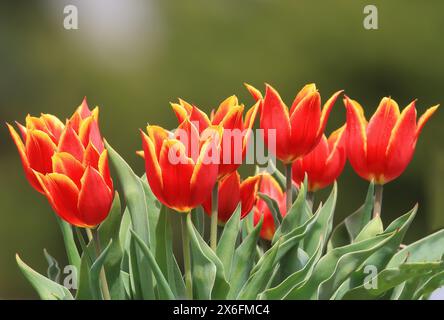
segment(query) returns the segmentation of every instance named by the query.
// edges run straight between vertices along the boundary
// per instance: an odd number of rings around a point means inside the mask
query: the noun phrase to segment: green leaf
[[[60,279],[60,275],[61,271],[59,267],[59,265],[56,259],[50,255],[46,249],[44,249],[44,254],[46,259],[48,263],[48,268],[47,272],[49,279],[57,283],[59,283]]]
[[[311,278],[303,285],[290,292],[286,297],[292,299],[328,299],[345,279],[373,253],[383,246],[394,234],[383,234],[373,238],[334,249],[321,258],[314,270]]]
[[[100,242],[101,247],[105,247],[112,239],[112,243],[104,263],[104,267],[106,271],[106,276],[111,298],[118,300],[124,299],[126,297],[124,289],[123,281],[121,278],[121,265],[124,253],[121,245],[119,231],[120,231],[122,214],[121,211],[120,199],[118,193],[116,192],[111,210],[107,217],[100,225],[98,229]]]
[[[301,270],[294,273],[289,276],[277,286],[273,288],[268,289],[261,294],[260,299],[273,300],[285,299],[287,295],[294,289],[300,285],[310,277],[313,271],[314,266],[319,260],[322,254],[322,240],[320,240],[317,249],[315,253],[308,261]]]
[[[152,253],[148,247],[140,237],[132,230],[131,231],[132,237],[143,252],[147,258],[150,264],[152,270],[157,282],[157,286],[159,291],[159,298],[162,299],[174,300],[175,297],[169,285],[157,263]]]
[[[332,191],[324,205],[320,208],[319,212],[315,214],[315,218],[313,224],[312,224],[304,237],[303,244],[303,248],[309,256],[312,256],[316,251],[319,243],[319,239],[323,239],[323,245],[322,250],[323,250],[332,230],[334,212],[336,204],[337,196],[337,185],[335,181]]]
[[[271,249],[267,251],[258,263],[259,267],[258,267],[256,272],[251,275],[244,286],[241,290],[237,298],[239,300],[247,300],[256,299],[259,294],[266,289],[269,282],[272,276],[275,264],[275,260],[278,252],[281,240],[278,240]]]
[[[69,263],[71,265],[75,266],[78,270],[80,266],[80,256],[75,242],[71,225],[57,216],[56,215],[56,219],[58,223],[61,230],[64,243]]]
[[[223,264],[214,252],[203,239],[197,231],[192,223],[190,215],[187,215],[187,228],[190,235],[191,249],[193,259],[192,260],[193,284],[196,282],[195,273],[199,278],[203,279],[201,272],[207,270],[210,274],[209,279],[215,279],[205,284],[205,285],[201,282],[195,286],[199,296],[201,296],[200,291],[203,293],[202,297],[208,297],[208,293],[210,294],[209,298],[214,299],[225,299],[229,291],[230,286],[225,277],[225,273]],[[198,259],[194,259],[195,255]]]
[[[158,222],[156,228],[156,247],[155,254],[156,260],[160,269],[167,280],[173,293],[177,297],[185,297],[185,285],[182,278],[181,273],[174,256],[173,249],[173,242],[172,244],[173,237],[170,218],[171,214],[167,207],[163,206],[162,207],[159,214]]]
[[[100,273],[104,264],[106,258],[109,252],[109,250],[112,244],[112,239],[111,239],[107,246],[106,246],[97,258],[95,262],[92,265],[90,269],[90,286],[93,296],[95,300],[102,299],[103,299],[101,290],[100,281]]]
[[[160,210],[161,206],[159,202],[152,192],[147,180],[145,173],[141,178],[142,184],[147,205],[148,223],[149,227],[150,247],[154,250],[156,247],[156,228],[159,217]]]
[[[384,293],[407,280],[425,275],[429,273],[435,269],[442,268],[442,262],[430,262],[428,263],[413,263],[403,264],[396,268],[383,269],[376,277],[372,278],[371,277],[361,285],[348,291],[342,298],[346,300],[351,299],[355,300],[358,299],[376,299]]]
[[[87,253],[84,251],[81,258],[81,262],[78,277],[78,286],[76,294],[76,300],[91,300],[94,298],[92,292],[90,280],[90,276],[91,260]]]
[[[370,220],[372,215],[374,194],[374,184],[370,183],[364,204],[356,211],[349,216],[343,221],[336,226],[333,231],[330,239],[328,245],[328,250],[332,250],[334,248],[343,246],[351,243]]]
[[[250,271],[252,270],[253,266],[254,257],[256,256],[256,246],[262,226],[263,222],[263,216],[260,220],[251,233],[250,232],[242,242],[239,247],[235,251],[234,256],[232,264],[232,269],[229,280],[230,286],[230,290],[227,297],[229,299],[235,299],[243,286],[249,278]]]
[[[274,223],[276,227],[280,225],[282,220],[282,215],[279,209],[279,206],[276,200],[265,194],[260,192],[258,192],[258,196],[265,201],[273,217]]]
[[[143,185],[139,177],[133,171],[120,155],[105,141],[106,148],[109,154],[110,162],[113,166],[122,187],[124,198],[131,216],[132,228],[137,235],[141,238],[148,247],[150,247],[150,228],[148,218],[147,202]],[[134,273],[130,273],[131,276],[136,275],[140,278],[132,280],[132,284],[140,287],[140,291],[144,299],[155,299],[153,280],[152,277],[152,271],[146,257],[143,254],[140,248],[135,248],[135,260],[132,266]]]
[[[416,300],[422,298],[428,299],[431,294],[437,289],[443,286],[444,284],[444,271],[440,271],[427,279],[424,284],[419,287],[414,294],[413,299]]]
[[[241,205],[239,204],[230,218],[225,225],[217,246],[216,253],[219,258],[223,263],[226,276],[230,278],[231,267],[237,239],[239,234],[240,223]]]
[[[16,260],[19,268],[30,283],[37,292],[40,298],[44,300],[65,300],[67,299],[72,300],[73,298],[71,294],[68,289],[61,285],[47,278],[35,271],[22,261],[17,253]]]
[[[362,230],[357,236],[355,240],[353,241],[357,242],[365,240],[373,237],[380,234],[384,231],[382,221],[379,215],[378,215],[369,222]]]
[[[203,208],[200,206],[198,206],[198,207],[192,210],[191,214],[193,223],[196,228],[201,236],[204,237],[205,233],[205,214]]]

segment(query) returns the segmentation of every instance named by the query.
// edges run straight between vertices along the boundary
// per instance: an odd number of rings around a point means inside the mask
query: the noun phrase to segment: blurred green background
[[[138,130],[148,122],[168,127],[175,125],[175,118],[168,103],[182,97],[209,111],[228,95],[235,94],[249,106],[253,102],[241,83],[248,82],[263,89],[263,83],[268,82],[277,88],[288,104],[304,83],[316,82],[324,99],[339,89],[346,89],[346,93],[363,104],[369,117],[382,96],[390,95],[404,106],[416,97],[419,114],[433,104],[444,102],[442,87],[444,80],[444,44],[442,40],[444,5],[443,1],[362,1],[358,0],[324,1],[235,0],[215,1],[202,0],[164,1],[119,0],[55,1],[2,1],[0,7],[0,122],[23,121],[27,114],[51,113],[63,118],[68,117],[86,94],[91,105],[100,105],[102,133],[139,174],[143,174],[143,162],[134,154],[141,146]],[[42,252],[45,247],[64,265],[66,261],[59,229],[47,201],[30,187],[24,177],[18,155],[3,123],[0,130],[0,298],[36,298],[35,294],[16,267],[14,255],[18,253],[31,266],[44,273],[47,265]],[[385,188],[383,218],[386,223],[410,209],[416,202],[420,203],[419,213],[407,237],[409,242],[444,225],[443,200],[444,179],[443,112],[439,111],[427,125],[418,143],[414,159],[404,174]],[[336,217],[337,221],[350,213],[362,203],[368,185],[347,166],[339,182],[339,196]],[[76,4],[79,11],[79,30],[63,29],[63,7],[68,4]],[[363,28],[363,7],[368,4],[376,5],[379,11],[379,29],[370,31]],[[345,120],[344,108],[339,100],[329,121],[328,132],[340,126]]]

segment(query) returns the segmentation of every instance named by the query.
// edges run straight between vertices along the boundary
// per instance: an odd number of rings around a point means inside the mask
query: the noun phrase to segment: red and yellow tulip
[[[382,185],[398,177],[405,170],[413,155],[417,140],[425,124],[437,109],[439,105],[429,108],[416,122],[417,114],[415,106],[415,101],[411,102],[401,113],[398,105],[393,99],[386,97],[382,99],[376,111],[368,123],[365,117],[363,107],[356,101],[345,96],[344,102],[347,112],[346,146],[348,158],[352,166],[358,175],[365,179]]]
[[[313,192],[326,187],[333,183],[338,178],[342,171],[346,161],[345,138],[345,126],[332,133],[328,139],[324,134],[319,143],[310,153],[303,157],[298,159],[293,162],[292,169],[292,180],[298,185],[304,182],[305,174],[307,174],[308,181],[308,191]]]
[[[147,129],[148,135],[141,131],[147,179],[152,191],[161,203],[179,212],[187,212],[203,203],[210,195],[218,174],[218,160],[220,156],[220,139],[223,130],[217,126],[209,126],[200,133],[194,124],[187,117],[173,133],[158,126],[149,125]]]
[[[241,203],[241,218],[244,218],[252,209],[256,199],[259,182],[262,176],[258,175],[250,177],[241,182],[239,172],[235,171],[234,172],[226,176],[219,182],[218,191],[218,220],[219,224],[225,224],[234,212],[239,203]],[[211,217],[212,200],[210,196],[202,205],[206,213]]]
[[[64,125],[55,115],[43,114],[39,117],[27,116],[25,125],[18,124],[20,136],[9,123],[8,126],[11,136],[17,147],[27,179],[36,190],[45,195],[56,213],[63,219],[73,225],[83,227],[94,227],[103,221],[109,213],[113,198],[113,183],[109,173],[108,158],[98,126],[98,107],[91,112],[85,99],[70,119]]]
[[[266,86],[265,97],[263,97],[259,90],[249,85],[246,85],[253,98],[261,102],[260,128],[264,130],[264,140],[266,145],[270,148],[269,143],[269,130],[274,130],[276,138],[276,148],[275,153],[277,158],[285,164],[291,163],[295,160],[309,153],[318,143],[322,136],[331,110],[336,100],[342,91],[336,92],[325,104],[321,110],[321,98],[315,84],[309,84],[303,87],[296,96],[292,104],[290,110],[286,105],[281,98],[278,92],[274,88],[267,84]]]
[[[183,100],[179,99],[179,103],[173,103],[172,106],[180,124],[186,119],[195,124],[200,132],[211,126],[219,126],[223,128],[223,133],[221,145],[220,160],[218,171],[218,178],[219,180],[233,172],[239,167],[245,157],[252,127],[254,123],[260,102],[257,103],[247,111],[244,122],[243,117],[244,106],[239,103],[236,96],[231,96],[223,101],[219,106],[217,110],[212,112],[210,119],[205,113],[195,106],[190,104]]]
[[[263,215],[263,223],[260,235],[263,239],[270,240],[273,238],[275,231],[276,226],[275,225],[273,216],[267,204],[264,200],[257,196],[253,214],[253,221],[254,225],[257,225]],[[276,201],[280,210],[281,214],[285,216],[286,210],[286,196],[279,185],[279,184],[271,175],[267,173],[263,173],[261,179],[259,187],[259,192],[267,195]]]

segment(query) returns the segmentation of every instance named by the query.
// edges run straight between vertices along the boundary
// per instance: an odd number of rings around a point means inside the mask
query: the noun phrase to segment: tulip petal
[[[77,186],[79,189],[81,186],[81,179],[84,173],[85,169],[83,165],[76,159],[70,154],[65,152],[56,152],[52,157],[53,172],[62,174],[70,178]]]
[[[367,159],[368,169],[372,172],[377,174],[383,172],[385,155],[388,145],[391,133],[400,115],[398,104],[390,98],[383,98],[381,101],[379,106],[369,122],[367,128]]]
[[[90,141],[94,146],[100,154],[104,149],[104,144],[100,132],[97,120],[95,117],[91,116],[82,121],[80,125],[79,132],[78,136],[84,147],[86,148]]]
[[[70,121],[60,137],[60,141],[58,147],[58,152],[67,152],[73,155],[77,160],[82,161],[85,149],[77,134],[74,130]]]
[[[244,84],[246,88],[252,96],[256,101],[264,99],[263,98],[262,93],[257,89],[251,85],[244,83]]]
[[[439,105],[436,105],[426,110],[426,112],[420,117],[418,121],[416,133],[416,137],[418,138],[425,124],[435,112],[438,109]]]
[[[276,154],[279,159],[285,162],[293,160],[291,156],[289,156],[289,151],[291,135],[291,129],[287,106],[284,103],[276,90],[269,85],[266,85],[266,92],[264,100],[262,104],[262,109],[260,121],[260,128],[264,130],[264,141],[267,146],[269,146],[269,134],[272,136],[273,132],[268,130],[275,130],[276,142]]]
[[[26,150],[27,157],[30,167],[34,170],[44,174],[52,171],[52,163],[51,158],[57,148],[49,136],[49,135],[44,132],[39,130],[32,129],[27,131]]]
[[[343,90],[339,90],[330,97],[324,105],[322,109],[321,118],[318,134],[323,134],[324,131],[326,126],[329,115],[339,95],[343,93]]]
[[[170,134],[170,132],[159,126],[152,125],[148,125],[146,129],[147,129],[148,135],[150,138],[153,144],[155,152],[157,158],[159,158],[161,149],[163,144],[164,140],[169,138]]]
[[[180,141],[184,145],[185,149],[185,154],[194,161],[196,161],[199,155],[200,144],[200,140],[199,133],[197,129],[193,123],[187,118],[181,123],[174,133],[174,138]]]
[[[240,185],[240,191],[241,207],[241,218],[244,218],[252,210],[255,201],[257,197],[257,193],[262,176],[260,174],[255,176],[249,177],[243,181]]]
[[[81,119],[84,119],[90,116],[91,116],[91,112],[88,105],[86,96],[85,96],[77,110],[77,113],[80,115]]]
[[[218,198],[218,220],[223,223],[226,223],[234,212],[236,208],[240,201],[240,177],[237,171],[233,172],[220,181],[219,187]]]
[[[142,143],[144,152],[145,165],[147,180],[154,194],[161,202],[165,204],[165,200],[163,194],[163,190],[162,171],[159,164],[159,160],[155,150],[155,146],[153,140],[149,137],[141,130]]]
[[[173,139],[169,140],[165,140],[162,147],[159,160],[159,164],[162,169],[163,193],[166,203],[169,206],[180,212],[186,212],[191,209],[190,202],[190,183],[194,167],[194,161],[185,154],[185,146],[180,141]]]
[[[98,164],[98,169],[105,182],[112,191],[113,189],[113,182],[110,173],[108,158],[108,154],[107,150],[104,150],[100,156]]]
[[[53,115],[49,114],[42,114],[41,117],[42,121],[44,122],[47,129],[51,134],[54,137],[53,142],[57,144],[63,131],[65,126],[64,125],[58,118]]]
[[[67,222],[73,225],[82,227],[86,226],[84,222],[79,219],[78,203],[79,191],[77,187],[73,181],[65,175],[57,173],[50,173],[46,175],[38,174],[40,180],[44,186],[48,200],[56,213]]]
[[[385,165],[383,177],[378,177],[378,183],[386,183],[396,178],[405,170],[413,155],[416,142],[416,115],[415,102],[413,102],[403,110],[395,126],[392,131],[386,151],[384,165]]]
[[[91,167],[87,167],[82,178],[82,186],[79,194],[78,201],[79,219],[86,225],[91,226],[95,226],[102,222],[107,216],[110,210],[113,198],[113,194],[98,171]]]
[[[369,176],[367,168],[367,152],[366,119],[365,119],[362,107],[359,103],[345,96],[344,102],[347,111],[346,114],[347,118],[346,133],[346,145],[347,155],[351,165],[354,169],[362,178],[370,180],[373,178]]]
[[[318,143],[321,136],[318,136],[318,131],[321,115],[321,108],[320,106],[321,102],[319,92],[314,91],[303,98],[299,103],[291,115],[290,119],[291,129],[291,140],[292,146],[291,148],[293,157],[300,157],[310,152]]]
[[[23,170],[24,168],[25,175],[31,186],[41,193],[45,193],[39,181],[30,167],[30,165],[26,154],[25,147],[19,135],[11,125],[7,123],[8,129],[13,140],[17,148],[22,164]]]
[[[98,169],[99,157],[100,159],[100,154],[92,143],[93,142],[89,142],[85,150],[82,163],[85,167],[90,166],[94,167],[92,168]]]
[[[291,116],[298,106],[301,101],[307,96],[317,91],[316,85],[313,83],[305,85],[300,91],[299,91],[294,100],[290,109],[290,116]]]
[[[214,117],[212,117],[211,122],[213,125],[217,125],[221,124],[222,121],[224,121],[228,114],[232,109],[234,107],[238,106],[238,101],[237,96],[233,95],[223,100],[225,101],[222,101],[214,115]]]

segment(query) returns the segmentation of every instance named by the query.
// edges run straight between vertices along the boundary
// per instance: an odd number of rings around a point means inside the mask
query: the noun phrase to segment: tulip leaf
[[[174,257],[172,240],[173,238],[171,227],[170,217],[172,213],[164,206],[161,207],[159,214],[158,222],[156,228],[156,246],[155,255],[158,265],[164,276],[167,280],[173,293],[176,297],[185,297],[185,286],[181,274],[181,272]]]
[[[121,185],[123,193],[129,212],[131,216],[132,228],[137,235],[141,238],[148,247],[150,246],[150,228],[148,218],[147,202],[143,185],[139,177],[133,171],[120,155],[106,142],[104,142],[109,153],[110,161],[114,168]],[[140,291],[144,299],[154,299],[155,297],[152,273],[149,262],[138,247],[132,247],[135,249],[132,267],[133,269],[131,275],[138,275],[138,281],[132,281],[133,285],[140,286]]]
[[[286,295],[292,290],[300,285],[312,275],[313,269],[315,265],[319,260],[321,256],[322,252],[322,246],[323,242],[320,239],[317,249],[315,253],[307,262],[303,267],[303,268],[292,274],[275,287],[266,290],[261,294],[260,298],[263,299],[274,300],[285,299]]]
[[[258,192],[258,196],[265,201],[273,217],[274,223],[276,227],[277,228],[281,223],[282,219],[282,215],[279,209],[279,206],[276,200],[265,194],[260,192]]]
[[[24,275],[31,284],[36,291],[40,298],[44,300],[65,300],[67,299],[72,300],[73,298],[71,294],[68,289],[61,285],[45,277],[39,273],[35,271],[22,261],[17,253],[16,259],[18,266]]]
[[[361,231],[357,236],[353,242],[357,242],[368,239],[380,234],[384,231],[382,221],[379,215],[378,215],[369,222]]]
[[[431,294],[437,289],[443,286],[444,284],[444,271],[440,271],[427,279],[415,292],[412,298],[412,299],[416,300],[421,298],[425,298],[428,299]]]
[[[253,267],[253,262],[256,255],[256,246],[262,226],[263,222],[263,215],[258,223],[251,232],[244,238],[242,242],[239,246],[235,251],[232,264],[232,267],[229,279],[230,286],[230,290],[227,297],[229,299],[235,299],[243,286],[246,282]]]
[[[335,182],[332,190],[326,202],[325,203],[314,216],[315,218],[307,233],[304,237],[302,248],[306,251],[309,256],[311,256],[315,253],[320,239],[323,241],[323,246],[321,250],[324,250],[324,247],[329,237],[333,227],[333,220],[334,212],[336,204],[337,196],[337,186],[336,182]]]
[[[84,251],[81,258],[81,262],[79,271],[78,275],[78,286],[76,294],[76,300],[89,300],[93,299],[93,296],[91,288],[90,275],[90,270],[92,262],[87,252]]]
[[[227,295],[230,288],[229,284],[226,279],[225,274],[224,267],[222,263],[214,251],[213,251],[199,234],[192,223],[190,214],[187,217],[187,228],[190,235],[191,248],[193,260],[196,252],[196,256],[203,256],[210,262],[211,268],[208,268],[210,272],[214,269],[214,279],[213,283],[207,283],[210,284],[214,284],[210,290],[210,299],[225,299]],[[194,279],[195,267],[193,263],[193,281]]]
[[[353,270],[360,265],[372,254],[382,247],[395,233],[390,234],[384,234],[370,239],[333,249],[321,258],[315,267],[311,277],[301,286],[291,291],[286,297],[290,299],[328,299]]]
[[[66,252],[68,258],[69,264],[75,266],[78,270],[80,267],[80,257],[74,238],[73,231],[71,225],[67,222],[61,219],[60,217],[56,216],[56,219],[58,223],[61,230]]]
[[[258,263],[259,267],[258,267],[256,272],[253,272],[241,290],[237,298],[239,300],[256,299],[259,294],[266,289],[269,282],[272,276],[275,264],[275,260],[280,246],[281,240],[278,240],[273,246],[272,248],[267,251]]]
[[[236,244],[236,241],[239,235],[241,209],[241,205],[239,204],[230,218],[225,225],[217,246],[216,253],[219,258],[223,263],[226,276],[229,277],[231,272],[232,262]]]
[[[169,285],[155,259],[151,251],[141,238],[131,229],[132,238],[142,250],[147,258],[149,262],[157,283],[157,287],[159,292],[159,299],[163,299],[174,300],[175,297]]]
[[[364,204],[357,210],[336,226],[333,231],[328,244],[328,250],[331,250],[336,247],[340,247],[351,243],[361,231],[364,227],[371,219],[373,207],[374,191],[374,184],[370,182]]]
[[[203,209],[202,206],[199,206],[193,210],[192,211],[191,216],[192,214],[192,220],[194,225],[198,231],[201,236],[204,237],[205,233],[205,214]]]
[[[409,263],[403,264],[396,268],[392,268],[384,269],[374,277],[371,277],[361,285],[352,289],[341,298],[346,300],[351,299],[355,300],[358,299],[376,299],[382,295],[382,294],[407,280],[423,276],[437,269],[442,269],[443,265],[442,262],[430,262],[426,263]]]
[[[104,266],[106,270],[106,276],[109,287],[110,293],[112,299],[125,299],[125,293],[123,285],[123,281],[121,278],[121,265],[124,253],[121,245],[119,233],[121,225],[122,217],[120,199],[118,193],[116,192],[111,210],[106,219],[101,224],[98,229],[100,242],[102,248],[112,240],[112,243],[105,261]]]
[[[97,258],[92,265],[90,269],[90,285],[93,296],[95,300],[103,299],[101,290],[100,281],[100,274],[102,269],[104,265],[105,260],[108,254],[111,247],[113,241],[111,239],[108,244],[103,250]]]
[[[152,192],[147,180],[145,173],[141,179],[147,204],[147,209],[149,226],[150,246],[154,250],[156,247],[156,226],[159,218],[160,208],[161,206],[159,202]]]
[[[47,274],[49,279],[57,283],[59,283],[61,270],[60,271],[59,265],[56,259],[50,255],[46,249],[44,249],[44,255],[48,263],[48,267]]]

